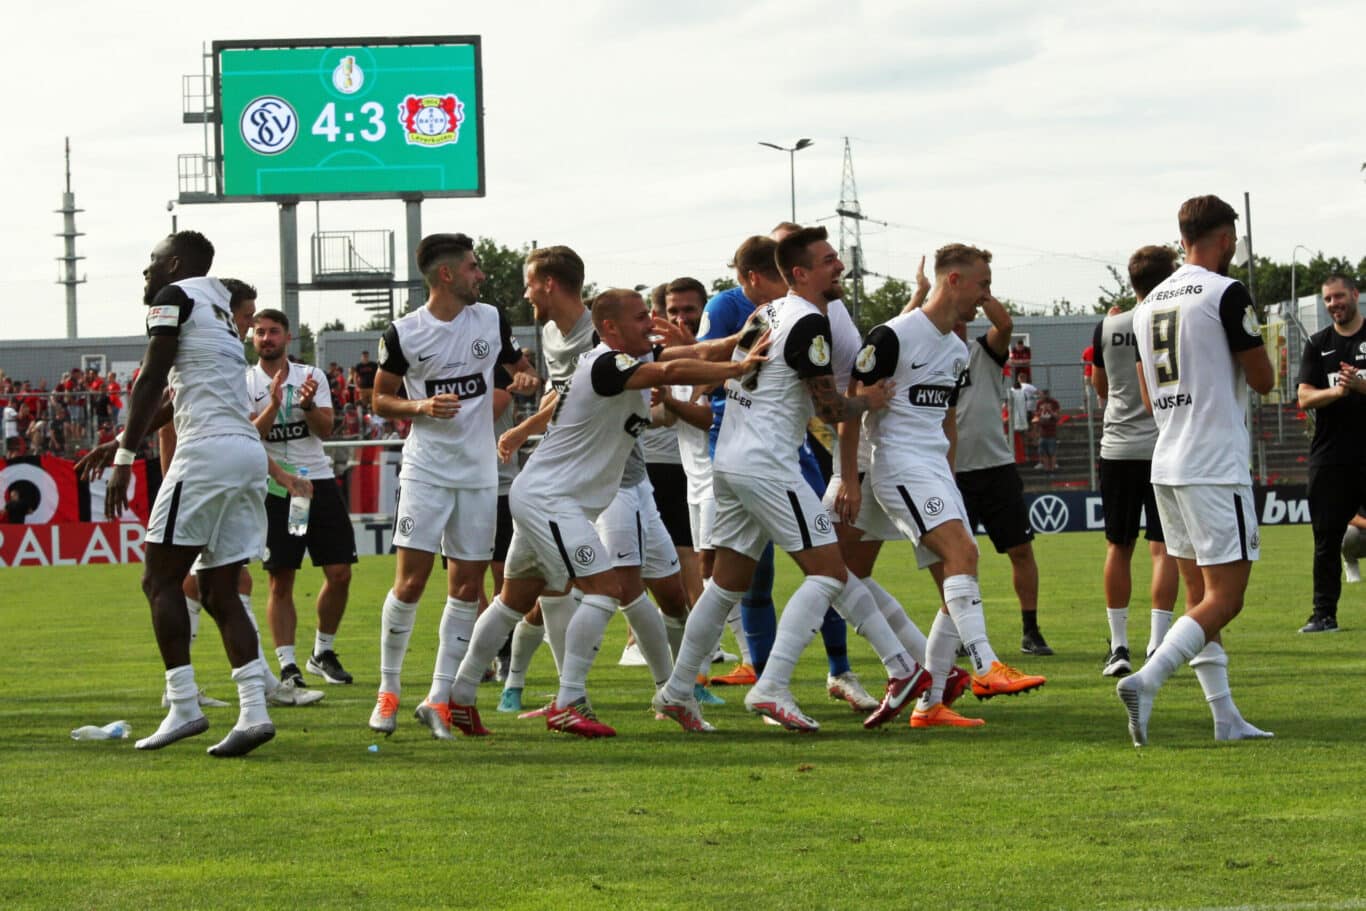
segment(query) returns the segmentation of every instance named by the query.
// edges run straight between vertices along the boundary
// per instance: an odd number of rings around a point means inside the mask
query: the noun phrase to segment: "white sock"
[[[663,621],[670,650],[671,658],[676,658],[678,652],[681,647],[686,626],[686,620],[671,616],[663,615]]]
[[[566,631],[565,646],[556,705],[564,707],[586,696],[586,679],[607,626],[618,607],[616,600],[605,596],[589,594],[584,596]],[[665,649],[668,642],[661,636]]]
[[[882,587],[877,581],[870,576],[860,580],[872,596],[880,612],[906,651],[918,663],[924,666],[926,657],[926,637],[911,619],[899,601]]]
[[[987,672],[998,659],[988,640],[982,603],[976,577],[964,574],[947,577],[943,585],[945,604],[973,664],[975,675],[981,675]]]
[[[1195,672],[1213,716],[1215,739],[1221,741],[1273,736],[1268,732],[1262,731],[1244,720],[1232,699],[1228,681],[1227,669],[1228,659],[1226,653],[1218,642],[1210,641],[1189,663]]]
[[[923,710],[927,710],[942,701],[948,677],[954,664],[960,640],[958,631],[951,617],[943,611],[936,611],[927,641],[926,652],[926,666],[932,676],[931,688],[919,698],[918,707]]]
[[[450,701],[462,705],[474,705],[478,687],[488,666],[523,616],[508,606],[497,596],[494,600],[475,622],[467,650],[457,669],[454,682],[451,688]]]
[[[201,616],[202,608],[201,602],[187,597],[186,601],[190,630],[190,642],[192,647],[197,639]]]
[[[270,723],[270,718],[266,710],[265,693],[265,663],[263,659],[258,658],[232,670],[232,677],[237,686],[240,710],[235,729],[242,730],[261,724]]]
[[[286,666],[296,664],[295,649],[294,644],[276,646],[275,653],[282,674]]]
[[[568,627],[578,605],[578,600],[572,590],[564,595],[548,597],[542,595],[540,602],[545,631],[545,639],[550,648],[558,676],[561,668],[565,651],[565,638]]]
[[[530,661],[545,637],[545,627],[530,624],[523,618],[517,624],[513,633],[508,675],[505,684],[505,689],[521,689],[525,687],[525,677]]]
[[[315,642],[312,655],[319,656],[328,651],[333,651],[336,634],[327,634],[318,629],[315,634]]]
[[[737,649],[742,663],[752,665],[752,654],[749,647],[748,638],[744,630],[741,611],[738,602],[731,609],[726,618],[726,623],[735,639],[737,644]]]
[[[158,729],[158,734],[178,727],[203,715],[202,709],[198,705],[198,690],[192,665],[187,664],[165,671],[166,693],[170,704],[168,714]]]
[[[652,675],[656,689],[667,681],[672,671],[673,663],[672,634],[669,629],[667,621],[647,593],[643,593],[630,604],[619,607],[635,635],[636,642]],[[682,636],[682,623],[673,618],[669,618],[678,626],[677,634],[680,644]]]
[[[849,575],[843,589],[832,605],[854,629],[856,633],[867,640],[884,665],[889,677],[906,677],[917,669],[916,663],[903,647],[900,640],[880,611],[871,593],[858,577]]]
[[[271,670],[263,649],[259,626],[254,615],[250,595],[239,594],[239,599],[242,604],[247,617],[256,633],[258,644],[258,656],[263,671],[266,691],[271,693],[280,686],[280,681]]]
[[[1120,608],[1107,608],[1107,620],[1110,632],[1110,643],[1112,651],[1121,647],[1128,649],[1127,627],[1128,617],[1128,606]]]
[[[401,602],[391,589],[386,596],[382,610],[380,680],[380,691],[398,695],[401,689],[400,676],[415,619],[418,603]]]
[[[709,579],[686,621],[683,640],[676,658],[673,671],[666,686],[666,694],[673,700],[685,700],[692,697],[696,677],[704,663],[710,660],[728,615],[738,604],[744,593],[728,591]]]
[[[786,604],[779,619],[774,643],[765,669],[755,687],[769,693],[789,689],[792,675],[802,652],[820,630],[826,610],[841,597],[845,584],[833,578],[822,576],[807,576]]]
[[[478,602],[466,602],[448,596],[440,623],[438,651],[431,685],[427,699],[428,703],[435,705],[449,701],[456,672],[469,646],[472,630],[478,614]]]
[[[1173,623],[1159,647],[1134,676],[1144,688],[1154,692],[1183,664],[1194,658],[1206,645],[1205,633],[1198,623],[1186,615],[1184,615]]]
[[[1150,630],[1150,637],[1144,655],[1151,656],[1161,644],[1172,624],[1173,611],[1154,609],[1151,611]]]

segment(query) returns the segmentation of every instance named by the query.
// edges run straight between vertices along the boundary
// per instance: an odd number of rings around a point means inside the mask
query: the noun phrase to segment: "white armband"
[[[136,453],[132,450],[120,447],[116,452],[113,461],[113,466],[131,466],[136,459]]]

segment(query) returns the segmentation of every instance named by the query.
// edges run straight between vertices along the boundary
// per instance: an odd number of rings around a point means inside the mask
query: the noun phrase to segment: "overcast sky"
[[[843,136],[851,137],[861,208],[891,226],[864,225],[867,269],[910,278],[920,256],[949,241],[969,241],[994,250],[996,295],[1042,306],[1057,297],[1092,303],[1110,262],[1121,265],[1136,246],[1176,239],[1176,209],[1187,196],[1216,192],[1243,211],[1242,192],[1251,191],[1255,252],[1286,262],[1296,244],[1357,260],[1366,254],[1366,150],[1358,126],[1366,64],[1351,44],[1366,32],[1366,4],[1355,2],[1019,2],[612,2],[473,4],[279,3],[159,4],[55,1],[13,11],[5,68],[0,272],[0,331],[7,338],[51,338],[65,335],[64,289],[57,284],[64,135],[70,135],[82,254],[79,327],[83,336],[137,334],[141,328],[141,272],[149,250],[170,228],[166,203],[177,195],[176,155],[202,150],[201,128],[181,124],[181,77],[200,70],[200,44],[218,39],[480,34],[483,38],[487,196],[477,200],[430,200],[422,206],[425,230],[458,230],[514,245],[566,243],[580,251],[599,286],[653,283],[690,273],[710,283],[740,240],[789,215],[788,156],[756,144],[816,140],[796,157],[797,220],[831,219],[840,196]],[[204,231],[219,249],[214,273],[247,278],[260,288],[262,306],[279,305],[277,213],[271,202],[178,207],[179,225]],[[401,202],[322,203],[322,229],[403,228]],[[303,296],[301,316],[315,326],[337,316],[354,325],[366,316],[344,292]],[[300,205],[301,266],[306,272],[315,207]]]

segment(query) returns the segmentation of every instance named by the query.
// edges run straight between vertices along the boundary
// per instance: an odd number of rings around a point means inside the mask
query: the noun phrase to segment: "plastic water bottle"
[[[288,533],[293,536],[306,536],[308,528],[311,501],[311,497],[298,495],[291,495],[288,518]],[[306,480],[308,476],[308,469],[302,467],[299,471],[299,477]]]
[[[71,738],[78,741],[87,740],[102,740],[125,739],[129,736],[131,729],[128,722],[120,720],[102,726],[86,725],[71,731]]]

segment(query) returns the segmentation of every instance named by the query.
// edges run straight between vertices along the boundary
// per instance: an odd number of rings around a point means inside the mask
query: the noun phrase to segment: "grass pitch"
[[[162,676],[135,567],[22,568],[1,570],[0,638],[7,656],[0,684],[0,907],[109,908],[431,907],[614,908],[1343,908],[1366,908],[1363,607],[1366,586],[1344,586],[1341,635],[1297,636],[1309,609],[1311,537],[1307,527],[1266,528],[1245,611],[1226,635],[1234,696],[1247,719],[1278,734],[1271,742],[1218,744],[1194,674],[1180,671],[1158,697],[1146,750],[1130,747],[1112,681],[1098,676],[1107,633],[1099,586],[1104,543],[1098,533],[1043,537],[1036,544],[1043,573],[1041,622],[1056,657],[1019,656],[1019,626],[1005,557],[984,554],[982,579],[993,643],[1004,658],[1050,679],[1038,693],[959,706],[988,720],[984,729],[911,731],[904,720],[875,734],[861,730],[860,717],[823,696],[824,659],[818,642],[807,652],[793,688],[824,728],[815,736],[789,735],[744,714],[740,691],[719,689],[729,704],[706,711],[721,733],[694,737],[651,717],[647,672],[616,667],[626,627],[614,622],[589,686],[600,716],[620,731],[614,740],[589,742],[548,734],[541,723],[496,714],[497,685],[481,689],[480,704],[494,737],[438,743],[411,719],[433,662],[440,598],[424,598],[408,659],[399,732],[387,741],[365,728],[377,681],[379,606],[392,578],[392,558],[369,558],[359,565],[338,648],[358,684],[331,688],[318,707],[273,710],[278,738],[245,760],[214,760],[203,751],[234,723],[235,708],[209,710],[211,732],[149,755],[133,751],[132,741],[73,743],[70,728],[124,717],[142,737],[159,723]],[[928,575],[917,573],[907,545],[886,549],[877,575],[927,630],[934,600]],[[234,697],[226,663],[208,620],[195,654],[199,681],[214,696]],[[529,705],[554,689],[552,662],[543,649],[528,680]],[[851,634],[851,657],[872,690],[882,677],[871,651]],[[1135,650],[1147,640],[1147,605],[1137,599],[1130,618]],[[777,591],[781,604],[796,582],[795,569],[783,561]],[[310,603],[318,576],[300,573],[299,602]],[[257,568],[258,617],[263,617],[265,585]],[[1146,580],[1146,555],[1138,555],[1135,580]],[[313,629],[300,626],[300,655]]]

